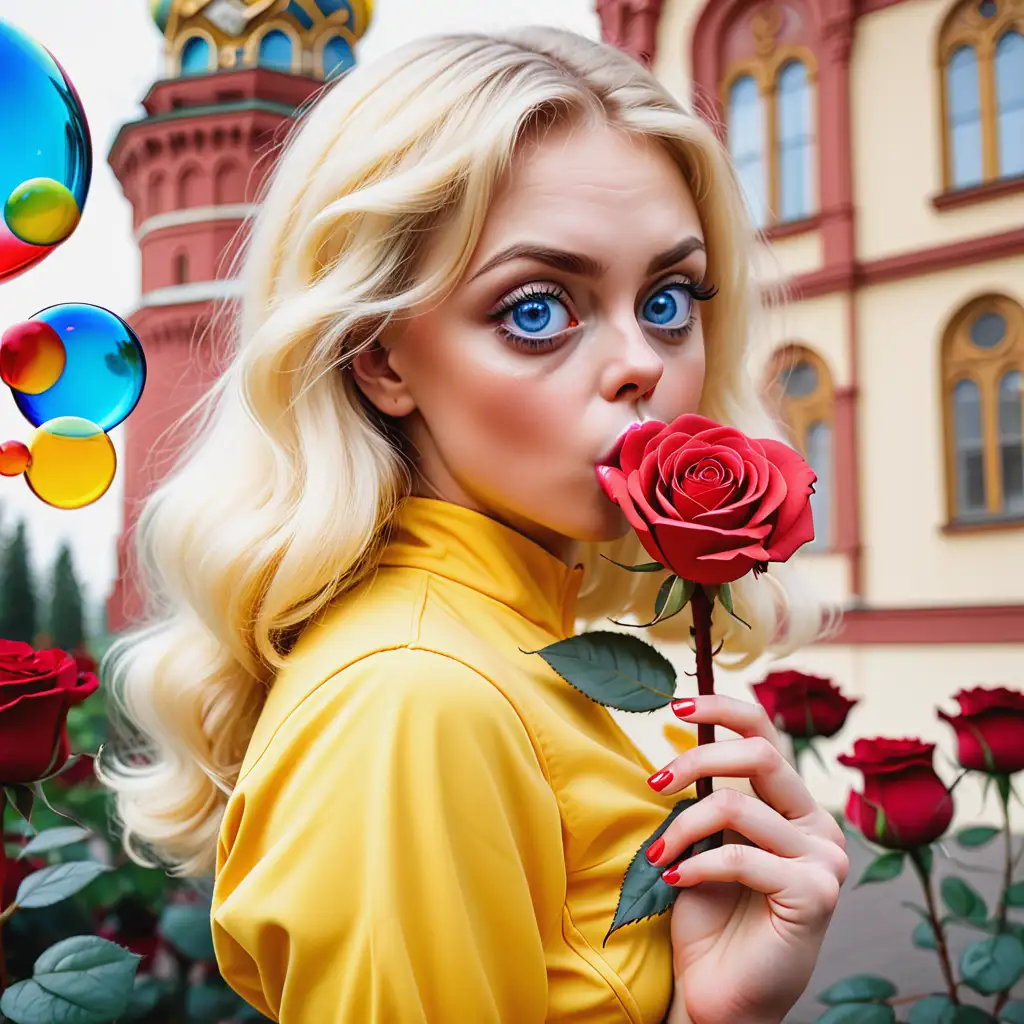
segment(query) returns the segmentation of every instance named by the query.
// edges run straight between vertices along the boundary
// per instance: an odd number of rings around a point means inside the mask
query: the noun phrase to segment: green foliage
[[[984,925],[988,915],[987,906],[983,897],[968,883],[956,876],[948,876],[942,880],[941,887],[942,898],[947,907],[954,916],[976,925]]]
[[[676,674],[672,664],[652,646],[635,636],[611,631],[594,631],[571,637],[537,651],[524,653],[539,654],[557,674],[598,704],[626,711],[652,711],[667,705],[675,694]]]
[[[816,1024],[892,1024],[896,1019],[894,1010],[886,1004],[874,1003],[847,1003],[834,1006],[817,1018]]]
[[[879,856],[870,863],[858,879],[857,887],[864,884],[886,881],[896,877],[902,872],[905,856],[905,851],[890,851]]]
[[[82,592],[75,574],[70,546],[65,541],[61,546],[54,564],[50,596],[48,623],[53,646],[69,651],[77,650],[85,644],[85,636]]]
[[[1011,885],[1007,891],[1007,905],[1013,907],[1024,907],[1024,880]]]
[[[20,520],[11,538],[7,539],[0,557],[0,638],[32,643],[38,631],[37,604],[37,591],[31,568],[25,522]]]
[[[203,962],[213,961],[215,957],[209,918],[210,914],[209,903],[176,903],[166,906],[160,919],[160,929],[169,942],[188,958]]]
[[[983,846],[1000,834],[1000,829],[988,826],[978,826],[963,829],[956,834],[956,840],[963,846],[970,848]]]
[[[104,1024],[118,1017],[128,1005],[139,958],[116,944],[95,936],[74,936],[50,947],[36,960],[32,977],[9,987],[0,999],[0,1010],[16,1024]]]
[[[1024,1024],[1024,1001],[1011,1001],[1006,1004],[1000,1012],[998,1020],[1004,1024]]]
[[[968,946],[961,955],[960,968],[963,981],[968,985],[984,995],[991,995],[1011,988],[1024,973],[1024,944],[1015,935],[1002,934],[985,938]]]
[[[879,1001],[898,995],[898,988],[889,980],[880,976],[869,974],[862,974],[848,977],[834,983],[818,995],[818,1001],[830,1005]]]

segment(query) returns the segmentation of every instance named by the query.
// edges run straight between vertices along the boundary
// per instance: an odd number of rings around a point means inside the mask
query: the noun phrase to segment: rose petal
[[[654,559],[665,565],[665,557],[658,547],[657,543],[646,522],[637,510],[630,495],[627,480],[621,471],[613,467],[603,467],[598,474],[602,488],[610,499],[619,505],[644,548]]]
[[[789,446],[771,439],[760,439],[770,462],[775,466],[786,482],[787,490],[785,497],[778,509],[775,529],[768,545],[772,561],[786,561],[800,547],[814,538],[813,519],[810,509],[810,498],[816,478],[815,473],[799,454]]]

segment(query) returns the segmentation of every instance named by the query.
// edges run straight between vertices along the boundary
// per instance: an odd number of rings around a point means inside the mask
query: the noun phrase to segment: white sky
[[[90,125],[94,150],[93,180],[83,219],[72,239],[24,275],[0,285],[0,331],[54,303],[81,301],[104,306],[125,317],[135,309],[139,294],[139,255],[131,234],[131,211],[105,159],[120,124],[142,117],[141,99],[162,69],[160,35],[149,18],[149,0],[0,0],[0,16],[44,44],[64,67],[80,94]],[[596,38],[600,31],[593,0],[446,0],[429,4],[419,0],[377,0],[374,19],[356,54],[364,62],[411,38],[436,31],[495,28],[514,24],[537,23],[566,27]],[[0,521],[6,529],[22,516],[28,521],[37,568],[47,573],[61,538],[71,539],[78,573],[94,603],[106,598],[116,572],[115,541],[122,526],[120,473],[106,496],[80,510],[56,510],[34,497],[22,478],[0,478]],[[8,389],[0,387],[0,439],[28,440],[33,428],[19,413]],[[131,418],[111,434],[120,457],[123,431],[131,428]]]

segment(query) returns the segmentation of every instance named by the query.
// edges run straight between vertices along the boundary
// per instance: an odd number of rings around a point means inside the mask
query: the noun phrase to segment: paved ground
[[[816,1001],[816,995],[837,979],[860,973],[877,973],[895,982],[902,996],[944,991],[936,953],[912,947],[909,936],[919,919],[913,910],[900,906],[902,900],[923,903],[921,887],[917,875],[908,864],[899,878],[886,882],[853,887],[874,854],[852,838],[847,846],[852,869],[807,992],[786,1019],[788,1024],[812,1024],[827,1008]],[[949,874],[959,874],[986,898],[991,912],[998,896],[1002,855],[1000,838],[983,849],[967,851],[951,841],[948,851],[966,864],[988,867],[989,873],[959,867],[940,855],[934,859],[937,879]],[[947,929],[955,965],[964,946],[981,937],[979,933],[959,926]],[[1024,1000],[1024,981],[1017,986],[1014,997]],[[992,1000],[976,997],[978,1004],[991,1009]],[[898,1019],[906,1021],[906,1007],[898,1010]]]

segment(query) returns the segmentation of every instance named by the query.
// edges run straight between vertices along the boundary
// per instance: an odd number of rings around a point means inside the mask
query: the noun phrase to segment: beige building
[[[1024,419],[1024,0],[663,0],[607,0],[599,5],[605,37],[647,61],[664,84],[716,121],[733,154],[755,218],[766,238],[764,277],[785,280],[791,300],[771,313],[770,332],[758,346],[754,373],[768,382],[794,441],[820,477],[815,548],[798,557],[821,591],[846,609],[842,633],[779,664],[831,676],[848,695],[862,698],[837,740],[823,745],[827,760],[862,736],[919,736],[955,757],[951,729],[934,714],[960,688],[985,684],[1024,689]],[[616,716],[659,765],[673,753],[662,729],[673,716]],[[836,765],[828,776],[810,761],[806,772],[820,798],[837,807],[859,775]],[[995,798],[981,812],[981,789],[968,781],[958,799],[961,820],[996,818]],[[720,691],[746,695],[768,664],[741,673],[717,671]],[[952,780],[953,768],[940,756],[939,769]]]

